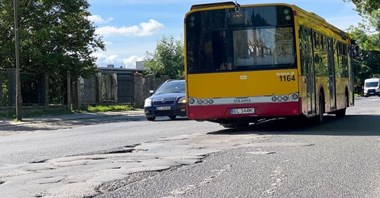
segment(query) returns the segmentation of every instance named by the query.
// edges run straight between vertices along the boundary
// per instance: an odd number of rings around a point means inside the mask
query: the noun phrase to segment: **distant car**
[[[380,78],[371,78],[369,79],[365,79],[364,84],[364,96],[367,97],[373,95],[378,95],[380,98]]]
[[[186,116],[186,108],[185,85],[185,80],[168,80],[160,85],[158,89],[149,97],[145,99],[144,106],[144,110],[147,120],[154,121],[157,116],[168,116],[172,120],[176,119],[177,116]]]

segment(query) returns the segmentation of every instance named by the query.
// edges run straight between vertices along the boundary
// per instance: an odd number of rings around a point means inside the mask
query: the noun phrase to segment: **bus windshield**
[[[187,73],[200,73],[251,70],[295,68],[294,25],[293,12],[291,8],[284,6],[260,6],[262,7],[242,8],[238,12],[234,9],[212,10],[196,12],[189,14],[186,18],[186,39]]]

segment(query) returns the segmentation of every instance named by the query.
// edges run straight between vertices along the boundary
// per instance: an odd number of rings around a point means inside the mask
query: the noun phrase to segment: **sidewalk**
[[[20,122],[10,119],[0,120],[0,131],[7,129],[7,130],[12,129],[15,131],[20,130],[19,128],[23,126],[30,128],[31,127],[38,129],[39,128],[46,128],[46,125],[58,125],[62,127],[63,125],[67,125],[71,126],[76,125],[82,125],[100,123],[104,122],[121,121],[126,120],[124,121],[133,120],[141,120],[145,119],[145,116],[143,110],[137,110],[135,111],[108,112],[88,113],[89,112],[69,114],[55,115],[51,115],[41,116],[30,118],[23,118]],[[42,127],[35,127],[39,125]]]

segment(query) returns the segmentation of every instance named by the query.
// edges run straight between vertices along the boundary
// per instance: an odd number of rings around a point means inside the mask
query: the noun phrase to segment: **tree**
[[[377,32],[372,30],[371,26],[367,24],[363,24],[365,23],[365,21],[363,22],[358,24],[358,26],[350,26],[349,31],[351,38],[355,40],[360,44],[360,48],[363,50],[368,51],[380,51],[380,34]]]
[[[363,59],[360,61],[354,60],[353,63],[356,79],[356,84],[361,86],[365,79],[372,77],[380,77],[380,68],[379,64],[380,60],[380,42],[379,33],[369,32],[367,26],[361,23],[356,27],[351,26],[349,30],[351,38],[355,40],[359,43],[362,53]]]
[[[361,14],[367,14],[380,9],[380,2],[377,0],[345,0],[343,1],[350,2],[354,3],[356,7],[358,12]]]
[[[88,18],[90,14],[88,10],[89,6],[87,0],[19,0],[19,23],[20,45],[20,62],[21,72],[31,72],[38,75],[46,74],[51,78],[60,78],[65,77],[68,73],[74,80],[81,76],[86,77],[93,73],[96,68],[95,59],[91,54],[99,49],[104,50],[105,47],[101,38],[95,34],[95,28]],[[0,65],[0,71],[5,69],[14,67],[14,37],[12,0],[2,0],[0,3],[0,44],[1,48]]]
[[[104,50],[104,45],[102,39],[95,34],[95,28],[88,18],[90,14],[88,10],[90,4],[85,0],[20,0],[19,17],[20,15],[20,46],[21,54],[20,59],[22,71],[26,72],[43,73],[47,72],[50,75],[66,74],[68,71],[75,80],[80,76],[86,76],[95,70],[96,66],[96,59],[90,55],[99,49]],[[0,2],[0,43],[3,55],[0,59],[0,67],[12,67],[14,55],[11,49],[14,45],[12,21],[12,0],[4,0]]]
[[[364,79],[376,76],[380,77],[380,68],[379,64],[380,58],[380,2],[377,0],[344,0],[356,4],[356,9],[363,18],[362,22],[356,26],[352,26],[349,28],[349,32],[352,39],[356,40],[362,50],[362,54],[363,60],[359,61],[354,60],[353,64],[356,76],[356,84],[360,85],[363,83]]]
[[[152,74],[156,76],[161,76],[166,75],[173,79],[180,79],[184,77],[184,68],[183,41],[176,40],[172,37],[164,37],[160,40],[159,40],[156,46],[155,52],[151,53],[147,52],[147,55],[144,61],[145,66],[148,74]]]

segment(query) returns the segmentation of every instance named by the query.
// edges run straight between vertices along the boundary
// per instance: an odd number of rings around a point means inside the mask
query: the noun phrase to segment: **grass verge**
[[[97,105],[95,106],[88,106],[81,109],[82,111],[93,112],[107,112],[111,111],[115,112],[120,111],[127,111],[134,110],[136,109],[128,105]]]

